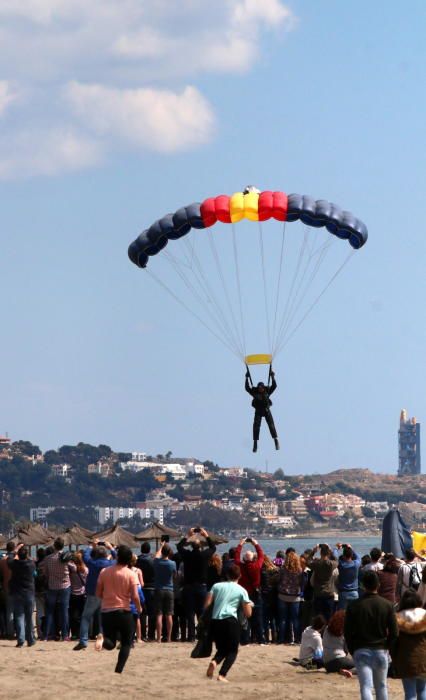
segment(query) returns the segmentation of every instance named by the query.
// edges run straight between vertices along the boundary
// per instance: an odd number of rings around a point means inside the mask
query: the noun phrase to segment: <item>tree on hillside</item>
[[[34,456],[41,455],[41,451],[39,447],[35,445],[28,441],[19,440],[12,443],[12,453],[19,454],[30,457]]]
[[[285,476],[284,472],[282,468],[278,468],[273,474],[273,475],[274,480],[285,480]]]

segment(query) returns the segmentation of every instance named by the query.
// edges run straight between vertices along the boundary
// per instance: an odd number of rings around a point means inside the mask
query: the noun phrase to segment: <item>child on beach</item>
[[[312,621],[312,625],[306,628],[302,635],[301,644],[299,652],[299,663],[306,668],[310,668],[314,667],[319,668],[323,668],[323,646],[321,634],[325,627],[326,621],[323,615],[316,615]]]

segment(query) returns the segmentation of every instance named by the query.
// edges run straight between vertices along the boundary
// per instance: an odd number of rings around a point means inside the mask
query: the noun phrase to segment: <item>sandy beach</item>
[[[217,697],[218,692],[224,697],[246,700],[275,700],[281,697],[302,700],[354,700],[360,698],[357,678],[347,680],[335,674],[328,674],[324,671],[305,671],[291,664],[292,657],[297,655],[298,647],[283,646],[263,647],[252,645],[241,648],[237,661],[229,676],[230,683],[226,685],[205,677],[208,660],[190,660],[192,645],[176,643],[159,647],[156,643],[138,645],[132,652],[124,673],[120,676],[113,672],[117,651],[96,653],[92,642],[86,652],[73,652],[71,643],[40,642],[33,648],[15,649],[15,643],[2,640],[0,644],[2,664],[0,697],[10,700],[30,697],[34,700],[52,700],[55,696],[62,700],[114,698],[169,700],[176,695],[180,700],[194,699],[209,700]],[[403,700],[401,681],[391,680],[389,697],[393,700]]]

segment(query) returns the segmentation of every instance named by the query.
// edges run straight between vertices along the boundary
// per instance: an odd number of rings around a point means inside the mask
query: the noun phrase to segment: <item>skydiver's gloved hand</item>
[[[248,370],[247,369],[245,376],[248,380],[250,378],[250,374]]]
[[[270,373],[271,377],[275,377],[275,373],[271,368]]]

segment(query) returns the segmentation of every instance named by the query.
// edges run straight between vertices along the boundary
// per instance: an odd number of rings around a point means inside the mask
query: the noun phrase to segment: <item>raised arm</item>
[[[238,545],[235,552],[235,558],[234,560],[237,565],[240,565],[241,563],[241,553],[243,545],[245,541],[245,538],[241,540]]]
[[[257,559],[259,568],[263,567],[264,559],[264,553],[262,548],[258,543],[257,541],[253,539],[252,542],[256,550],[257,555]]]
[[[273,393],[277,387],[277,384],[275,378],[275,374],[272,370],[271,373],[272,382],[271,385],[268,390],[269,394],[269,395]]]
[[[253,389],[250,385],[249,381],[249,377],[248,374],[246,374],[245,379],[245,390],[251,395],[253,395]]]

